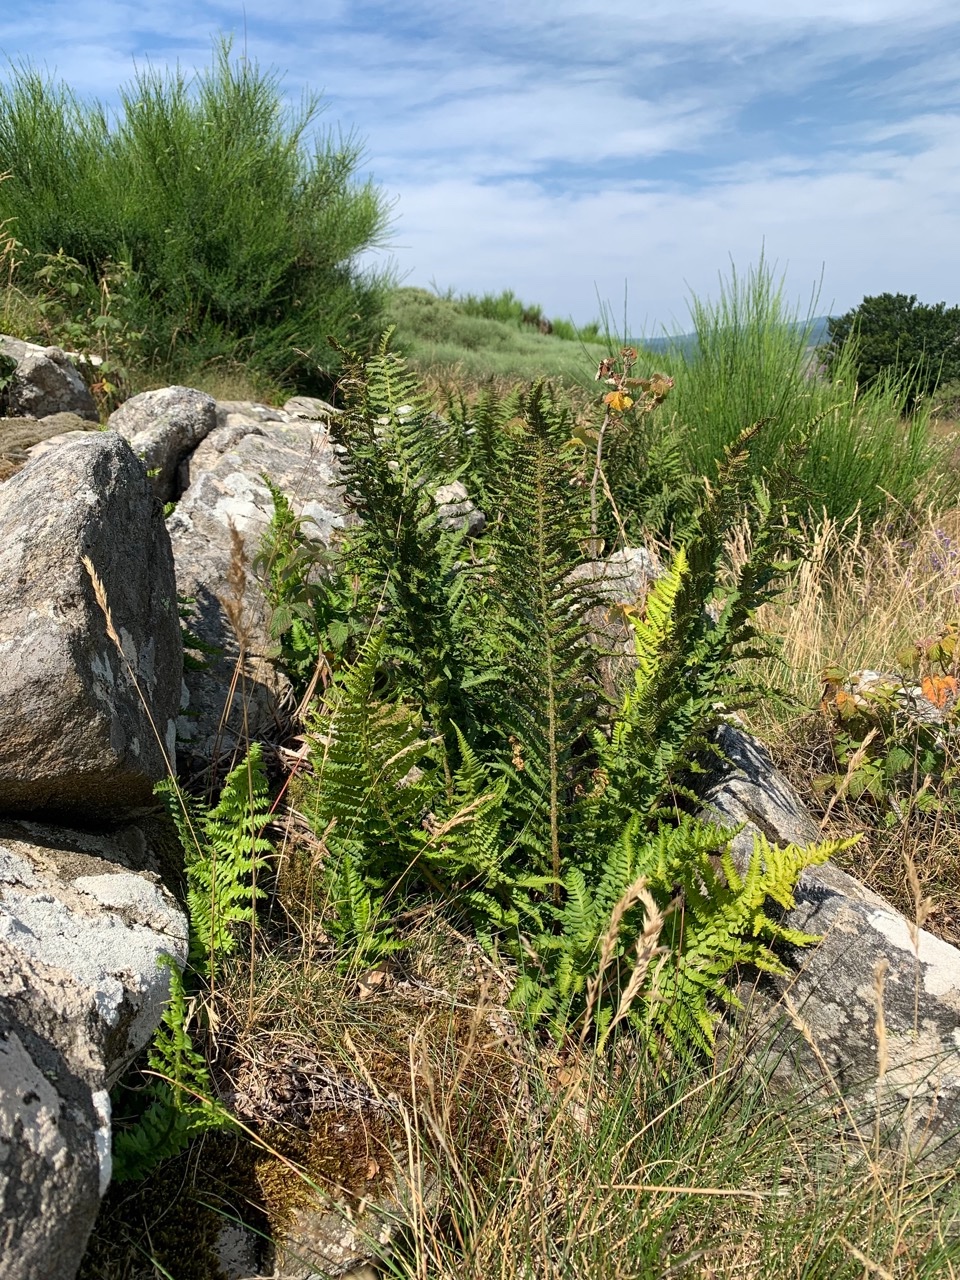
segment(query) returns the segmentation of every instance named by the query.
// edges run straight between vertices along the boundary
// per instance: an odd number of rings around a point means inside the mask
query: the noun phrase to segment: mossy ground
[[[220,1134],[205,1136],[180,1157],[165,1162],[141,1183],[113,1183],[104,1200],[76,1280],[156,1280],[167,1275],[175,1280],[223,1280],[217,1256],[217,1239],[226,1221],[240,1219],[265,1238],[268,1221],[258,1201],[259,1190],[255,1172],[255,1151],[247,1140]]]

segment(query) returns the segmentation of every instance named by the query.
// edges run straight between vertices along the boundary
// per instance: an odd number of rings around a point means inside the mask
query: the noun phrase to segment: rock
[[[822,936],[819,945],[787,952],[790,978],[765,980],[740,995],[749,999],[748,1029],[775,1081],[796,1086],[799,1079],[813,1079],[830,1094],[842,1093],[852,1116],[869,1139],[879,1116],[885,1143],[939,1167],[950,1167],[960,1156],[960,951],[911,923],[890,904],[831,863],[806,870],[796,891],[796,906],[785,918],[791,927]],[[704,816],[728,824],[747,824],[734,841],[734,854],[742,864],[751,854],[755,830],[777,843],[807,843],[818,838],[818,830],[788,781],[776,770],[766,750],[734,725],[725,725],[717,739],[728,761],[723,777],[707,792]],[[879,996],[881,990],[884,1044],[877,1039]]]
[[[219,1229],[216,1248],[218,1264],[225,1280],[255,1280],[260,1271],[260,1258],[262,1242],[257,1234],[240,1222],[228,1221]]]
[[[747,824],[742,832],[733,839],[732,847],[738,866],[746,866],[752,856],[754,831],[758,830],[775,844],[808,844],[819,839],[818,827],[793,787],[774,764],[767,749],[735,723],[725,723],[717,730],[716,741],[725,762],[718,767],[719,778],[705,792],[705,817],[729,827]]]
[[[336,459],[325,426],[291,421],[280,411],[257,405],[218,405],[219,426],[190,457],[186,477],[190,484],[167,522],[175,557],[179,592],[195,601],[190,627],[201,640],[221,651],[205,670],[186,672],[187,704],[179,725],[180,740],[198,768],[211,762],[218,768],[230,762],[248,736],[270,741],[283,733],[286,724],[283,703],[291,701],[289,684],[267,659],[275,647],[269,638],[266,600],[251,567],[274,511],[272,495],[261,477],[264,473],[283,490],[318,542],[327,546],[347,522]],[[242,647],[244,677],[237,683],[233,678]]]
[[[393,1179],[363,1198],[356,1209],[330,1201],[319,1195],[313,1204],[303,1204],[291,1209],[286,1220],[276,1234],[276,1280],[320,1280],[320,1276],[351,1280],[378,1273],[369,1266],[389,1257],[392,1242],[405,1224],[415,1220],[418,1210],[436,1211],[439,1204],[439,1189],[435,1176],[421,1169],[416,1186],[411,1186],[402,1155],[394,1163]]]
[[[825,682],[824,702],[836,705],[839,698],[845,696],[847,700],[846,715],[852,710],[878,722],[895,718],[901,726],[915,731],[926,726],[939,727],[950,718],[957,701],[957,682],[955,677],[940,678],[940,704],[928,697],[923,684],[905,681],[901,674],[863,669],[834,678],[829,675]],[[945,746],[945,737],[953,731],[948,728],[943,735],[934,735],[941,747]],[[928,685],[931,693],[936,686]]]
[[[338,415],[343,412],[322,399],[306,396],[294,396],[286,401],[283,406],[283,411],[295,418],[329,421],[331,417]]]
[[[182,653],[172,556],[161,511],[143,469],[126,442],[115,433],[93,432],[33,461],[0,488],[0,812],[54,813],[93,822],[115,821],[132,808],[153,804],[153,786],[174,761],[176,717],[181,689]],[[124,657],[110,638],[83,556],[89,558],[103,584]]]
[[[402,1211],[397,1203],[388,1198],[381,1204],[367,1204],[359,1215],[350,1214],[342,1207],[301,1207],[292,1211],[290,1222],[285,1225],[277,1247],[276,1274],[279,1280],[318,1280],[318,1275],[348,1278],[362,1272],[372,1259],[382,1258],[401,1225]]]
[[[214,398],[202,392],[181,386],[173,386],[142,393],[124,402],[109,418],[106,426],[126,438],[151,475],[158,496],[164,504],[179,498],[178,477],[180,465],[217,425],[217,407]]]
[[[82,377],[68,355],[58,347],[43,347],[0,335],[0,353],[17,361],[16,368],[6,394],[7,411],[12,416],[40,418],[62,412],[72,412],[84,419],[99,422],[99,415],[94,400]]]
[[[182,968],[187,956],[187,921],[149,866],[154,860],[143,830],[134,826],[106,837],[25,822],[4,821],[0,823],[0,1205],[0,1272],[11,1280],[73,1280],[102,1196],[110,1180],[110,1087],[151,1036],[169,993],[169,974],[157,961],[166,953]]]
[[[602,598],[612,604],[634,604],[645,596],[652,582],[662,575],[663,569],[657,557],[644,547],[623,548],[600,561],[589,561],[575,568],[570,576],[572,580],[586,579],[594,581]]]
[[[443,526],[452,531],[464,531],[470,536],[477,536],[484,531],[486,523],[485,514],[476,508],[462,482],[457,481],[440,487],[432,497],[437,507],[438,519]]]
[[[57,434],[41,440],[27,450],[27,460],[38,458],[44,454],[56,451],[65,444],[74,440],[83,433],[78,431],[69,431],[62,434]]]
[[[612,702],[619,702],[624,681],[630,678],[635,666],[635,650],[634,635],[625,611],[644,599],[651,585],[664,571],[656,556],[644,547],[622,549],[601,560],[588,561],[576,567],[569,576],[571,581],[591,583],[600,602],[586,612],[592,646],[600,653],[599,670],[605,693]]]
[[[257,402],[241,401],[217,401],[217,423],[219,427],[241,424],[251,425],[260,424],[274,424],[289,425],[297,420],[297,415],[278,408]]]

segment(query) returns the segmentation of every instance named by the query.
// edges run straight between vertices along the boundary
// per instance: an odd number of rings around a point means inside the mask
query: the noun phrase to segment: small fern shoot
[[[217,958],[235,952],[237,926],[253,924],[255,901],[264,894],[255,881],[272,846],[264,832],[270,813],[269,791],[259,743],[253,743],[247,757],[226,777],[217,806],[208,811],[195,803],[171,780],[163,780],[156,789],[165,799],[184,848],[191,941],[190,962],[201,976],[210,977]]]

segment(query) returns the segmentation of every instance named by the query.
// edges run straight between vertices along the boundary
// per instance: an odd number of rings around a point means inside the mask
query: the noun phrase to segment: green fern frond
[[[234,1126],[233,1117],[215,1100],[213,1084],[205,1058],[195,1048],[187,1029],[187,1003],[183,979],[176,965],[168,955],[158,961],[168,969],[170,977],[170,997],[148,1055],[149,1066],[158,1078],[150,1087],[151,1104],[132,1128],[115,1128],[113,1136],[113,1179],[119,1182],[142,1180],[161,1162],[177,1155],[202,1133],[212,1129],[228,1129]]]
[[[237,926],[252,924],[256,899],[264,895],[256,880],[273,845],[264,834],[270,811],[269,793],[260,744],[253,744],[246,759],[226,777],[217,806],[208,811],[189,798],[172,780],[165,780],[157,786],[176,825],[185,853],[187,897],[191,926],[191,964],[204,976],[210,976],[216,958],[235,951]]]

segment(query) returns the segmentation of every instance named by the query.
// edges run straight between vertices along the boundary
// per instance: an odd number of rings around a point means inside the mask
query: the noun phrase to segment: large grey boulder
[[[879,1120],[884,1142],[944,1167],[960,1158],[960,951],[912,923],[881,897],[829,862],[804,872],[796,893],[796,907],[785,918],[791,927],[823,937],[816,946],[787,951],[790,978],[765,980],[749,993],[749,1021],[759,1049],[775,1080],[792,1083],[811,1078],[828,1091],[843,1096],[851,1116],[869,1136]],[[735,726],[726,724],[717,739],[727,761],[723,776],[707,793],[704,815],[727,825],[744,825],[734,842],[734,855],[743,865],[749,858],[757,830],[776,843],[811,843],[821,836],[789,782],[776,770],[766,749]]]
[[[256,404],[218,404],[219,425],[192,454],[182,469],[187,488],[168,522],[180,593],[194,601],[190,629],[218,652],[203,670],[185,672],[186,703],[179,727],[181,749],[197,768],[227,766],[250,737],[269,740],[282,736],[291,699],[289,684],[269,661],[275,647],[269,636],[268,608],[253,566],[275,507],[263,474],[279,487],[305,522],[305,531],[320,544],[329,545],[347,520],[334,449],[324,424],[298,421],[283,411]]]
[[[295,418],[328,421],[344,411],[319,398],[301,395],[297,395],[288,399],[282,407],[283,411]]]
[[[178,473],[181,464],[217,425],[217,407],[214,398],[197,390],[180,386],[172,386],[139,394],[124,402],[109,418],[107,426],[127,439],[148,470],[159,498],[166,504],[179,496]]]
[[[176,718],[181,690],[182,652],[172,555],[160,508],[141,464],[118,434],[97,432],[78,437],[34,461],[0,487],[0,813],[54,813],[93,822],[110,821],[152,801],[153,786],[174,763]],[[100,578],[123,654],[111,636],[84,558]]]
[[[0,1272],[5,1280],[73,1280],[110,1175],[110,1087],[152,1034],[169,994],[169,972],[158,961],[169,954],[181,969],[186,960],[188,934],[185,916],[160,881],[148,836],[135,826],[108,836],[59,829],[28,822],[0,821]]]
[[[45,347],[0,335],[0,354],[16,361],[16,367],[6,393],[7,411],[11,416],[41,418],[60,412],[70,412],[95,422],[99,420],[96,404],[86,384],[68,354],[58,347]]]

